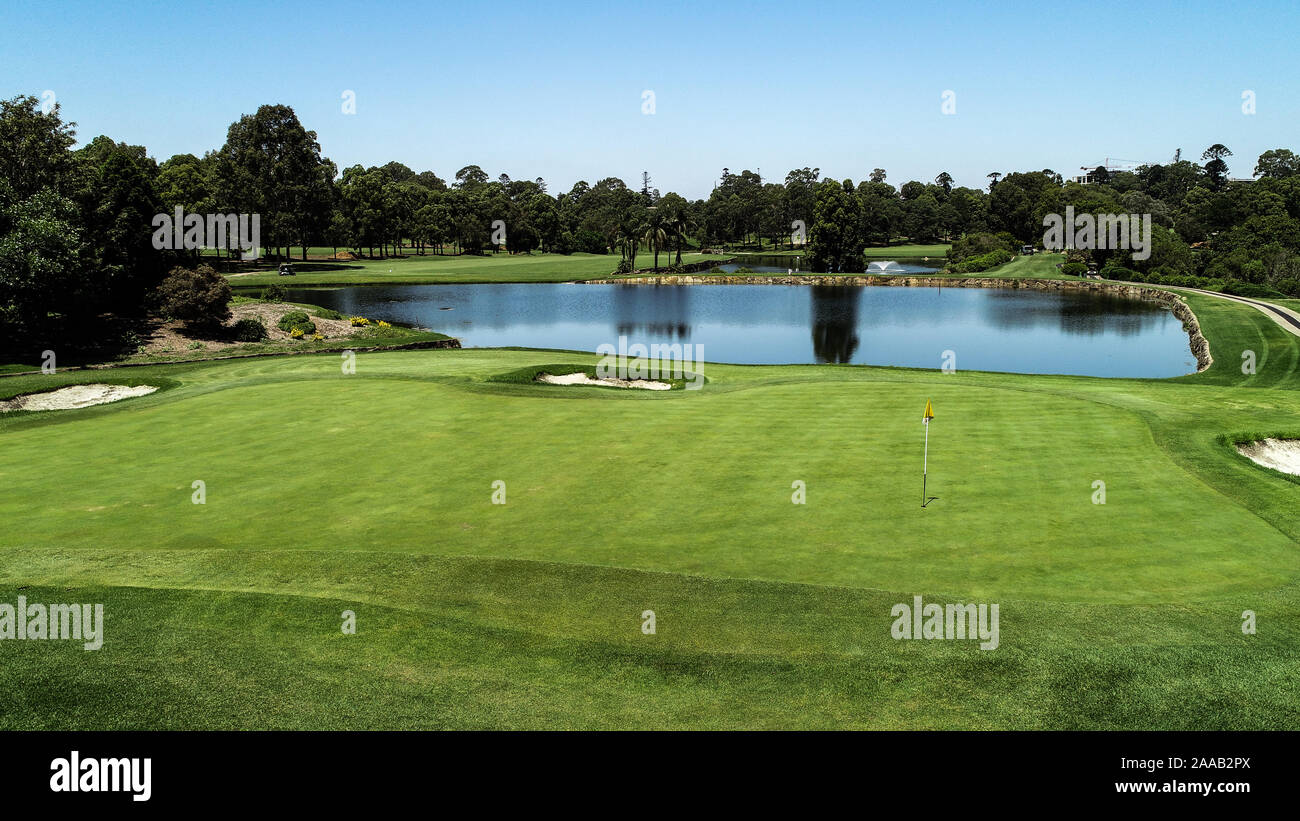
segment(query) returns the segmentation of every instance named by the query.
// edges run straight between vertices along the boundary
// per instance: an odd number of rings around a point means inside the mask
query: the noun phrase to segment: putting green
[[[23,476],[24,493],[0,500],[0,517],[11,524],[16,546],[349,550],[362,549],[571,562],[683,573],[975,596],[1105,601],[1167,601],[1279,586],[1295,577],[1291,539],[1188,474],[1156,446],[1140,416],[1108,405],[1055,395],[977,386],[935,376],[901,382],[819,378],[750,387],[744,369],[715,369],[714,383],[748,389],[682,392],[663,401],[623,401],[602,391],[581,402],[544,393],[502,395],[418,378],[439,373],[441,361],[479,362],[482,377],[530,355],[437,352],[360,357],[357,376],[332,378],[335,357],[279,364],[280,381],[240,386],[241,366],[224,366],[230,388],[188,397],[179,391],[95,419],[9,432],[0,461],[0,476],[20,475],[25,464],[42,467]],[[941,414],[931,427],[930,492],[939,499],[920,509],[921,410],[928,397]],[[507,504],[492,504],[492,484],[505,481]],[[791,503],[795,481],[805,482],[807,504]],[[205,482],[206,504],[191,503],[195,480]],[[1105,482],[1106,504],[1094,504],[1094,481]],[[1214,511],[1203,519],[1184,518],[1188,511]]]

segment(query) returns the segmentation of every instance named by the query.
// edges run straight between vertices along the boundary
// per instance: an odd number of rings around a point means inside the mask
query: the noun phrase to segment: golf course
[[[1205,295],[1187,294],[1214,360],[1203,372],[1171,379],[1117,379],[836,365],[746,366],[706,363],[702,390],[635,391],[536,384],[517,373],[577,371],[597,363],[593,353],[502,348],[359,352],[349,374],[337,352],[0,377],[0,399],[82,383],[158,387],[151,395],[83,409],[0,415],[0,520],[7,524],[0,566],[6,600],[103,602],[104,648],[87,653],[78,642],[0,642],[0,683],[12,697],[0,714],[3,729],[817,729],[1300,729],[1300,688],[1294,673],[1300,638],[1300,482],[1238,456],[1234,442],[1300,434],[1300,340],[1253,307]],[[890,608],[914,598],[1000,605],[1000,646],[988,652],[972,641],[896,641]],[[921,507],[922,409],[933,404],[928,449],[928,505]],[[295,284],[338,282],[335,273],[303,273]],[[544,265],[519,274],[526,281],[553,276]],[[1244,350],[1255,352],[1256,373],[1241,372]],[[1242,632],[1244,611],[1255,613],[1256,633]],[[339,628],[354,613],[355,634]]]

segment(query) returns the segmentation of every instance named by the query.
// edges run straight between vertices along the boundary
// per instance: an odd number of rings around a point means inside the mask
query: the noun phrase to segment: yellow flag
[[[927,423],[930,419],[934,418],[934,414],[929,399],[927,402],[924,413],[923,421]]]

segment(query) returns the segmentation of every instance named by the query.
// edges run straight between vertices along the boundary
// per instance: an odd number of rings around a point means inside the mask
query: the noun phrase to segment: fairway
[[[1297,431],[1296,341],[1251,307],[1193,297],[1217,362],[1208,372],[1176,380],[1116,380],[835,366],[706,366],[706,388],[646,397],[611,390],[494,382],[493,377],[531,365],[594,362],[589,354],[494,349],[363,353],[348,376],[334,354],[4,379],[3,394],[118,375],[164,388],[151,396],[79,411],[0,417],[0,520],[7,522],[0,571],[12,598],[106,602],[106,651],[0,643],[1,681],[15,693],[19,682],[59,681],[59,687],[23,686],[24,700],[0,714],[0,726],[56,728],[775,727],[974,728],[1295,728],[1300,721],[1292,669],[1300,608],[1300,485],[1248,463],[1219,441],[1224,433]],[[890,639],[891,607],[916,595],[933,600],[1001,603],[1001,648],[989,655],[968,642],[901,642]],[[929,507],[920,509],[921,409],[932,400]],[[1243,339],[1262,354],[1258,382],[1232,374]],[[1242,636],[1241,611],[1252,609],[1269,629]],[[340,635],[341,611],[357,613],[358,635]],[[657,635],[640,632],[642,611],[656,611]],[[805,483],[807,504],[792,504],[793,482]],[[205,483],[205,504],[192,504],[195,480]],[[505,482],[505,504],[492,504],[496,481]],[[1105,504],[1094,504],[1097,480],[1105,483]]]
[[[280,277],[274,269],[257,273],[237,273],[229,277],[232,287],[243,289],[261,288],[271,284],[289,287],[354,285],[359,284],[414,284],[508,282],[557,282],[604,278],[613,276],[619,260],[616,255],[538,253],[534,254],[491,253],[482,255],[418,255],[410,252],[407,256],[384,259],[361,259],[345,262],[291,261],[297,273],[292,277]],[[708,255],[697,253],[682,253],[683,265],[728,259],[731,255]],[[637,259],[638,268],[653,269],[653,255],[642,252]],[[676,258],[664,251],[659,260],[661,268],[666,269]]]

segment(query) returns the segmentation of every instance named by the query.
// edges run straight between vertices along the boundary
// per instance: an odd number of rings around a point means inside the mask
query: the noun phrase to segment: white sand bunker
[[[71,386],[47,392],[23,395],[9,400],[0,401],[0,412],[57,410],[82,408],[151,394],[159,388],[152,386],[127,386],[103,384],[87,384]]]
[[[633,380],[612,378],[602,379],[593,378],[582,372],[563,375],[554,375],[547,373],[538,374],[536,378],[539,382],[558,385],[575,385],[598,386],[654,390],[671,390],[671,385],[665,382],[646,380]]]
[[[1238,452],[1260,465],[1289,474],[1300,475],[1300,440],[1268,438],[1261,441],[1250,442],[1236,445]]]

